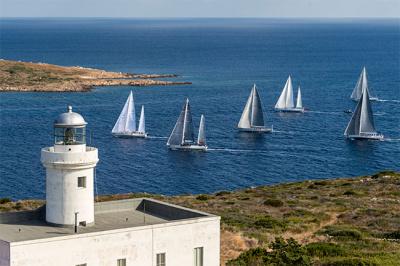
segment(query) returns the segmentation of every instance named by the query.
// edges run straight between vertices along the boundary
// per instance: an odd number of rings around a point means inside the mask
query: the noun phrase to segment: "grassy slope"
[[[372,176],[352,178],[299,182],[269,186],[264,186],[231,192],[220,192],[210,195],[188,195],[169,197],[156,195],[136,194],[101,196],[99,201],[145,196],[150,196],[166,201],[216,214],[222,217],[221,252],[223,262],[239,255],[241,251],[257,246],[266,247],[277,236],[292,237],[302,244],[315,243],[336,243],[335,252],[316,251],[313,255],[313,264],[318,265],[350,258],[361,258],[366,261],[380,265],[399,265],[400,257],[400,243],[398,239],[400,232],[400,173],[388,172],[383,172]],[[44,201],[24,201],[19,203],[13,202],[0,204],[0,210],[6,211],[17,208],[22,209],[30,209],[41,205]],[[386,238],[398,238],[390,241]],[[389,233],[398,232],[397,236]]]

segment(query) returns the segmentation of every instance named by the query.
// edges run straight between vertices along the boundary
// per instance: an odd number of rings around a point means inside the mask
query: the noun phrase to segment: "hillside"
[[[138,194],[110,195],[99,196],[97,201],[103,201],[136,197],[152,197],[169,202],[219,215],[222,217],[221,230],[221,257],[223,266],[229,260],[237,257],[242,252],[252,248],[261,247],[267,252],[271,250],[269,244],[277,237],[281,236],[286,239],[292,238],[302,245],[302,249],[313,265],[397,265],[400,260],[400,172],[382,172],[374,175],[350,178],[308,181],[250,188],[236,191],[221,191],[213,194],[201,195],[164,196],[160,195]],[[5,199],[0,206],[0,211],[10,211],[36,208],[42,205],[44,201],[31,200],[27,201],[9,202]],[[232,262],[228,265],[245,265],[238,261]],[[252,265],[265,265],[253,263]]]
[[[0,91],[42,91],[46,92],[63,91],[70,92],[75,91],[89,91],[95,86],[142,86],[165,85],[171,85],[192,84],[189,82],[183,82],[154,80],[160,78],[174,78],[178,76],[171,74],[136,74],[104,71],[103,70],[79,67],[67,67],[41,63],[36,63],[20,62],[5,60],[0,60]]]

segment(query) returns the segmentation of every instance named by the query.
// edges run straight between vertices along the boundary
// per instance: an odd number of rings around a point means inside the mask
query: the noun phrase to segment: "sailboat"
[[[290,74],[281,93],[281,94],[275,106],[275,110],[283,112],[304,112],[304,108],[302,105],[302,100],[300,86],[298,90],[296,106],[294,106],[293,89],[292,82]]]
[[[370,101],[368,87],[364,87],[359,101],[349,123],[348,124],[344,133],[345,136],[350,139],[362,139],[381,140],[385,137],[375,130],[373,114]]]
[[[192,121],[191,109],[190,108],[189,99],[187,99],[183,107],[179,117],[171,134],[167,142],[167,146],[172,150],[191,150],[206,151],[208,148],[206,143],[205,130],[205,120],[204,115],[201,115],[200,123],[199,128],[197,142],[195,142],[194,137],[194,131]]]
[[[139,122],[138,129],[136,129],[136,121],[135,106],[132,91],[131,91],[119,116],[112,130],[112,134],[116,137],[131,137],[146,138],[147,134],[145,130],[145,121],[144,106],[142,106],[141,111]]]
[[[239,131],[248,132],[256,132],[263,133],[272,132],[272,128],[265,127],[262,106],[262,104],[255,84],[254,84],[244,109],[242,115],[238,124]]]
[[[354,88],[350,98],[355,101],[359,101],[360,97],[361,99],[362,92],[364,89],[368,90],[369,93],[370,89],[369,87],[368,89],[368,81],[366,69],[367,68],[363,67],[362,71],[356,84],[355,88]],[[374,101],[378,100],[378,98],[376,97],[372,97],[370,94],[369,99],[369,100]]]

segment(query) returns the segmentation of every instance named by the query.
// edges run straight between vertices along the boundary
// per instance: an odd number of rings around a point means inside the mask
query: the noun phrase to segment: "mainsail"
[[[238,128],[250,128],[256,126],[260,127],[264,126],[264,120],[261,100],[259,95],[255,83],[247,101],[240,120],[238,124]]]
[[[368,86],[368,82],[366,69],[364,66],[363,69],[361,73],[354,89],[351,95],[351,99],[358,101],[361,97],[362,93],[363,93],[364,89],[369,90]]]
[[[199,128],[197,144],[200,145],[206,145],[205,127],[205,120],[204,115],[201,115],[200,123]]]
[[[186,143],[193,143],[194,141],[193,127],[192,122],[192,118],[190,109],[189,100],[187,99],[173,130],[167,142],[167,145],[182,145]]]
[[[145,133],[145,121],[144,106],[142,105],[140,117],[139,121],[138,132],[143,133]]]
[[[118,133],[131,132],[136,131],[135,109],[133,96],[132,91],[131,91],[121,112],[119,117],[112,130],[112,133]]]
[[[296,108],[303,108],[302,101],[301,92],[300,85],[298,88],[297,100],[296,104]]]
[[[288,108],[292,108],[294,107],[293,90],[291,78],[290,74],[281,93],[281,94],[275,106],[275,108],[282,109]]]
[[[358,135],[361,133],[376,133],[371,105],[369,98],[369,93],[367,87],[364,87],[361,97],[357,105],[352,117],[344,133],[345,136],[354,135]]]

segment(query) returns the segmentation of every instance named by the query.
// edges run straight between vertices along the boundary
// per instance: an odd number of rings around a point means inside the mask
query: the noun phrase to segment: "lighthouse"
[[[46,170],[46,219],[47,223],[59,226],[72,226],[76,225],[87,226],[94,224],[94,180],[95,168],[98,161],[98,149],[86,146],[86,127],[87,123],[81,115],[73,111],[70,105],[66,112],[59,115],[54,122],[54,146],[43,148],[41,152],[41,161]]]

